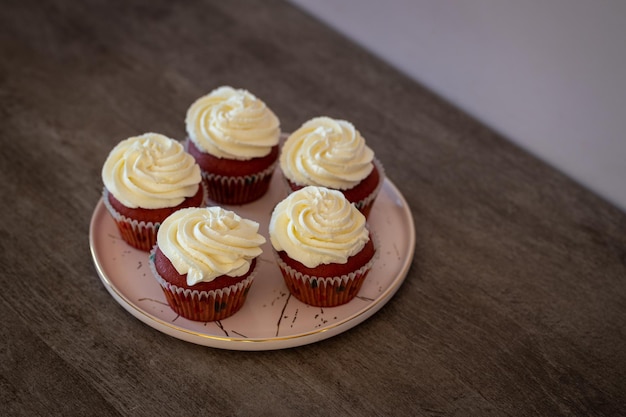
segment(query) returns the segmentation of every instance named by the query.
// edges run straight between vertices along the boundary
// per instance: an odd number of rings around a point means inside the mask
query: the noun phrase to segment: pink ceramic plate
[[[260,262],[260,269],[242,309],[234,315],[218,322],[193,322],[180,317],[170,309],[160,288],[149,270],[146,253],[134,249],[123,242],[101,199],[96,206],[90,223],[90,247],[96,269],[106,289],[118,303],[139,320],[164,333],[186,341],[216,348],[236,350],[270,350],[294,347],[320,341],[341,333],[361,323],[383,307],[401,286],[411,265],[415,246],[415,232],[412,216],[404,198],[394,184],[386,179],[371,212],[369,220],[370,228],[378,237],[379,251],[376,261],[357,297],[347,304],[331,308],[311,307],[290,296],[272,254],[267,229],[271,212],[276,204],[288,194],[281,173],[278,169],[273,177],[269,192],[261,199],[248,205],[224,207],[236,212],[243,217],[258,221],[261,225],[260,231],[267,239]]]

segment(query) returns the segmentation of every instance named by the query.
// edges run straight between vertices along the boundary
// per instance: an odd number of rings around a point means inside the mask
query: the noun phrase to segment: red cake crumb
[[[209,282],[200,282],[192,286],[187,285],[187,274],[179,274],[172,263],[158,247],[156,248],[154,262],[155,268],[161,277],[170,283],[178,287],[202,291],[210,291],[228,287],[242,281],[250,275],[254,269],[256,264],[256,259],[252,260],[248,273],[238,277],[233,277],[225,275],[220,276]]]
[[[330,264],[322,264],[312,268],[308,268],[300,262],[289,257],[285,251],[278,252],[278,254],[283,261],[289,266],[300,273],[317,277],[332,277],[346,275],[357,270],[369,262],[373,257],[375,253],[375,247],[371,238],[362,249],[360,252],[353,256],[349,257],[345,264],[340,264],[336,263]]]
[[[156,223],[160,223],[171,214],[180,209],[190,207],[199,207],[203,205],[203,199],[204,195],[202,187],[199,185],[198,190],[194,196],[186,198],[182,203],[176,206],[156,209],[134,208],[129,208],[116,199],[110,191],[108,194],[108,199],[112,207],[118,212],[126,217],[140,221]]]
[[[242,160],[219,158],[208,153],[203,152],[197,147],[193,141],[188,139],[187,142],[187,152],[192,155],[202,170],[218,175],[229,176],[241,176],[252,175],[263,171],[269,167],[277,160],[279,151],[278,145],[273,146],[269,154],[263,157],[253,158],[249,160]]]
[[[369,175],[358,184],[352,188],[345,190],[337,190],[342,192],[348,201],[356,204],[358,208],[367,218],[371,210],[374,200],[369,203],[362,206],[357,204],[360,202],[368,197],[375,192],[381,180],[381,176],[376,164],[373,164],[373,169]],[[305,185],[298,185],[287,179],[287,182],[292,191],[296,191],[305,187]]]

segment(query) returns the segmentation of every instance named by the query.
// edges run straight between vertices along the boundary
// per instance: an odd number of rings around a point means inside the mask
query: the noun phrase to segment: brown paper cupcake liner
[[[149,266],[154,276],[159,283],[169,305],[175,312],[181,316],[190,320],[205,322],[221,320],[231,316],[241,309],[247,297],[247,295],[256,275],[257,267],[243,280],[233,285],[216,290],[206,291],[202,291],[183,288],[172,284],[167,281],[157,272],[154,261],[156,246],[151,251],[149,257]]]
[[[367,263],[357,270],[346,275],[330,277],[317,277],[302,273],[287,265],[274,249],[274,255],[285,282],[291,294],[301,301],[307,304],[318,307],[332,307],[344,304],[356,297],[362,286],[378,255],[378,249],[372,258]],[[374,242],[376,248],[376,239]]]
[[[208,198],[214,202],[229,205],[236,205],[249,203],[259,199],[268,191],[269,187],[277,162],[275,162],[264,170],[254,174],[243,176],[228,176],[215,174],[202,171],[202,176],[208,191]]]
[[[152,222],[140,221],[128,217],[120,213],[110,204],[108,196],[110,192],[104,187],[103,194],[103,201],[108,211],[114,220],[123,240],[130,245],[135,248],[149,253],[156,243],[157,235],[160,222]],[[207,191],[206,184],[201,184],[203,191],[203,197],[202,201],[206,203]]]

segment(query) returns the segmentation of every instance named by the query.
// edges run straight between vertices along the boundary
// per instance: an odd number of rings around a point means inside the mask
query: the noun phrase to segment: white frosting
[[[258,233],[259,224],[251,220],[244,219],[235,213],[216,206],[207,208],[189,208],[176,211],[163,222],[158,230],[157,241],[159,248],[171,262],[180,275],[187,274],[187,285],[193,285],[200,282],[209,282],[220,276],[225,275],[236,277],[244,275],[249,271],[251,261],[262,253],[260,246],[266,242],[265,238]]]
[[[298,185],[313,185],[322,186],[334,189],[346,190],[355,186],[369,175],[373,168],[374,153],[365,143],[364,139],[350,122],[343,120],[338,120],[327,117],[319,117],[309,120],[289,136],[282,148],[280,159],[280,166],[286,178]]]
[[[274,248],[278,251],[284,251],[292,258],[311,268],[324,264],[336,263],[343,264],[347,262],[348,258],[360,252],[369,239],[369,234],[364,216],[346,199],[340,191],[327,189],[323,187],[308,186],[290,194],[276,206],[271,216],[269,227],[270,240]]]
[[[104,185],[113,196],[127,207],[153,209],[177,206],[183,202],[185,198],[194,196],[197,192],[201,181],[200,169],[192,156],[187,153],[179,142],[160,134],[152,133],[147,133],[140,136],[132,137],[122,141],[114,147],[108,156],[102,168],[102,177]]]
[[[280,135],[280,126],[278,117],[267,107],[265,103],[246,90],[223,86],[196,100],[188,109],[185,122],[188,136],[200,150],[220,158],[247,160],[268,155],[273,147],[278,144]]]

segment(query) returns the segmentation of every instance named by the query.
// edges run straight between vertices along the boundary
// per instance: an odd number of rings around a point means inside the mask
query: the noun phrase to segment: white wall
[[[504,135],[626,211],[626,0],[392,0],[291,0],[298,5]]]

